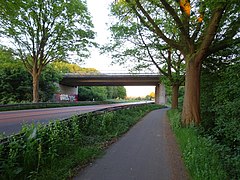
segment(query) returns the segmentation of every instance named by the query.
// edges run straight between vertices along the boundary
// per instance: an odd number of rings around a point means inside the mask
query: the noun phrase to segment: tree
[[[118,94],[117,98],[125,99],[126,95],[126,91],[125,87],[121,86],[117,86],[117,94]]]
[[[78,94],[78,98],[79,100],[90,101],[102,101],[107,99],[107,91],[106,87],[100,86],[90,86],[82,87],[83,86],[79,87],[78,92],[79,92]]]
[[[112,34],[113,41],[102,49],[106,52],[110,52],[112,54],[112,58],[119,64],[123,64],[127,61],[129,67],[129,61],[134,62],[134,70],[142,70],[149,69],[151,70],[154,65],[162,76],[161,78],[161,82],[172,87],[172,108],[178,108],[178,92],[180,85],[182,85],[184,81],[185,69],[184,70],[185,65],[183,57],[179,51],[170,47],[163,41],[157,37],[154,33],[149,31],[146,27],[139,25],[139,20],[133,21],[131,17],[130,18],[126,17],[127,18],[122,18],[120,22],[117,22],[110,27]],[[116,14],[122,9],[121,5],[116,7],[112,8],[112,13]],[[173,28],[167,28],[167,32],[170,36],[177,31]],[[167,21],[160,22],[168,27],[170,19],[169,16]]]
[[[87,10],[87,6],[85,0],[23,0],[18,2],[9,0],[9,1],[1,2],[0,8],[3,10],[0,15],[0,27],[1,25],[0,33],[6,37],[11,39],[17,49],[18,55],[21,59],[25,67],[32,77],[33,93],[33,102],[38,102],[39,98],[39,79],[42,72],[48,63],[58,59],[70,59],[70,57],[77,54],[80,62],[84,58],[89,56],[88,46],[95,45],[92,41],[94,38],[94,32],[91,30],[93,27],[90,16]]]
[[[84,68],[79,66],[79,65],[72,63],[70,63],[62,61],[56,61],[52,63],[55,69],[56,69],[62,73],[73,73],[84,74],[82,75],[87,74],[99,74],[100,72],[94,68]]]
[[[166,0],[149,0],[145,1],[137,0],[123,0],[113,4],[113,8],[121,9],[118,13],[116,11],[114,15],[120,19],[125,18],[131,18],[131,21],[135,21],[139,20],[141,24],[171,47],[180,51],[184,58],[186,65],[185,90],[182,117],[182,122],[185,126],[192,124],[198,125],[201,121],[200,114],[200,75],[202,63],[208,56],[221,50],[239,43],[240,39],[238,34],[240,21],[239,14],[239,3],[235,0],[225,1],[227,0],[210,0],[196,1],[182,0],[178,1]],[[170,27],[176,31],[173,35],[167,33]],[[166,22],[170,22],[168,26],[162,22]],[[169,21],[169,17],[171,17],[171,21]]]
[[[0,103],[4,104],[13,102],[32,101],[31,91],[32,93],[31,82],[31,76],[26,70],[23,65],[21,61],[14,56],[14,52],[12,50],[0,47],[0,90],[1,88],[0,95]],[[39,82],[40,86],[39,93],[40,91],[40,97],[41,101],[48,101],[52,99],[53,95],[56,91],[56,88],[53,82],[58,82],[60,77],[59,73],[49,64],[43,71]]]
[[[155,98],[155,93],[153,92],[151,92],[149,96],[152,98]]]
[[[103,52],[108,53],[112,55],[113,62],[121,65],[126,63],[129,69],[129,63],[132,62],[133,63],[133,67],[131,71],[148,71],[152,72],[153,68],[157,70],[162,76],[160,81],[166,85],[170,85],[172,88],[172,107],[173,109],[178,107],[178,92],[180,85],[182,85],[184,81],[184,68],[183,57],[180,52],[170,47],[165,43],[160,41],[154,34],[149,32],[146,28],[141,26],[138,22],[133,22],[127,18],[121,22],[117,22],[110,27],[112,34],[111,33],[112,39],[111,43],[107,44],[102,48]],[[115,13],[115,11],[119,11],[119,9],[113,9]]]
[[[125,87],[121,86],[108,86],[106,87],[107,89],[107,98],[110,99],[114,99],[119,98],[124,99],[126,96],[126,91]]]

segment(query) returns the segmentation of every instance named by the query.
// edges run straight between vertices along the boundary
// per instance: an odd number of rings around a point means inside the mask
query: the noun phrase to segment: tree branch
[[[216,8],[216,9],[213,13],[212,17],[209,23],[207,30],[206,30],[204,38],[200,46],[200,50],[199,51],[196,55],[196,61],[200,63],[206,56],[210,46],[213,41],[214,38],[217,32],[217,30],[219,26],[220,21],[226,7],[226,4],[225,4]]]
[[[139,34],[144,45],[150,58],[153,63],[162,74],[168,77],[168,74],[162,70],[158,64],[157,64],[152,55],[148,47],[143,38],[140,30],[139,27],[137,27],[138,29]]]
[[[165,8],[166,11],[169,12],[170,16],[171,15],[175,21],[177,26],[181,32],[184,37],[185,40],[189,43],[190,43],[189,38],[190,40],[189,35],[186,29],[185,28],[184,24],[182,22],[175,11],[169,4],[166,0],[160,0]]]
[[[233,40],[231,39],[225,39],[219,42],[214,44],[210,47],[207,55],[210,55],[224,49],[228,47],[231,47],[240,43],[240,37],[237,38]]]
[[[162,39],[171,46],[175,47],[177,49],[182,50],[183,48],[175,41],[166,37],[165,35],[160,29],[148,13],[142,6],[139,1],[140,0],[136,0],[137,6],[143,14],[147,19],[152,26],[152,27],[150,26],[140,14],[137,10],[133,4],[132,6],[129,0],[125,0],[131,5],[131,7],[139,19],[140,19],[141,23],[151,31],[155,33]]]

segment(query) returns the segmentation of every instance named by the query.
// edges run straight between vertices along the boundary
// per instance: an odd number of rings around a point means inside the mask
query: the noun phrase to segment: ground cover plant
[[[194,126],[186,128],[181,126],[180,119],[180,111],[176,109],[177,110],[172,110],[168,111],[168,114],[170,121],[171,126],[176,136],[181,149],[185,165],[189,171],[191,178],[195,180],[210,179],[235,179],[234,174],[230,175],[226,170],[221,158],[224,155],[220,153],[220,145],[216,143],[216,141],[210,136],[203,136],[200,132],[200,128],[194,127]],[[230,168],[234,168],[233,166]]]
[[[158,105],[141,105],[143,106],[133,107],[116,111],[109,112],[97,115],[90,113],[86,115],[72,117],[69,121],[53,121],[46,125],[39,124],[37,127],[33,125],[29,126],[24,126],[22,130],[24,134],[21,138],[14,136],[10,137],[7,143],[0,145],[0,179],[65,179],[73,176],[75,167],[81,168],[93,159],[99,156],[103,153],[103,149],[117,138],[124,133],[140,119],[143,115],[152,110],[160,108]]]

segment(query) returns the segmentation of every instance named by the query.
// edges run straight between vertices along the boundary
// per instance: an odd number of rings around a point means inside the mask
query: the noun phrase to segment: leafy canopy
[[[11,1],[1,2],[1,7],[4,11],[0,15],[0,34],[11,39],[15,46],[21,59],[25,61],[28,70],[33,67],[33,63],[37,61],[44,66],[48,63],[57,59],[70,59],[75,54],[79,56],[77,60],[81,61],[84,58],[89,56],[88,47],[96,44],[91,40],[93,40],[95,33],[91,30],[93,27],[90,16],[88,12],[85,0],[33,0]],[[33,60],[28,59],[29,54]]]

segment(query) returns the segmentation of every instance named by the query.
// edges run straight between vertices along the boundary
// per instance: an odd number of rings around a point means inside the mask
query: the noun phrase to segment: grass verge
[[[180,113],[177,109],[168,111],[168,115],[170,122],[172,128],[175,134],[181,149],[185,165],[189,171],[190,175],[193,180],[216,180],[229,179],[220,159],[221,159],[218,153],[218,146],[211,138],[203,137],[198,133],[198,129],[195,127],[191,127],[185,128],[181,127],[180,120]]]
[[[126,132],[147,113],[155,109],[161,108],[157,105],[141,105],[143,106],[134,107],[106,113],[99,115],[90,114],[82,117],[72,117],[72,119],[68,121],[55,121],[48,124],[48,126],[39,124],[37,127],[33,125],[29,126],[25,126],[22,130],[24,137],[18,138],[12,136],[9,140],[8,144],[0,144],[0,179],[66,179],[74,175],[74,172],[87,164],[96,158],[103,154],[105,148],[119,137]]]

